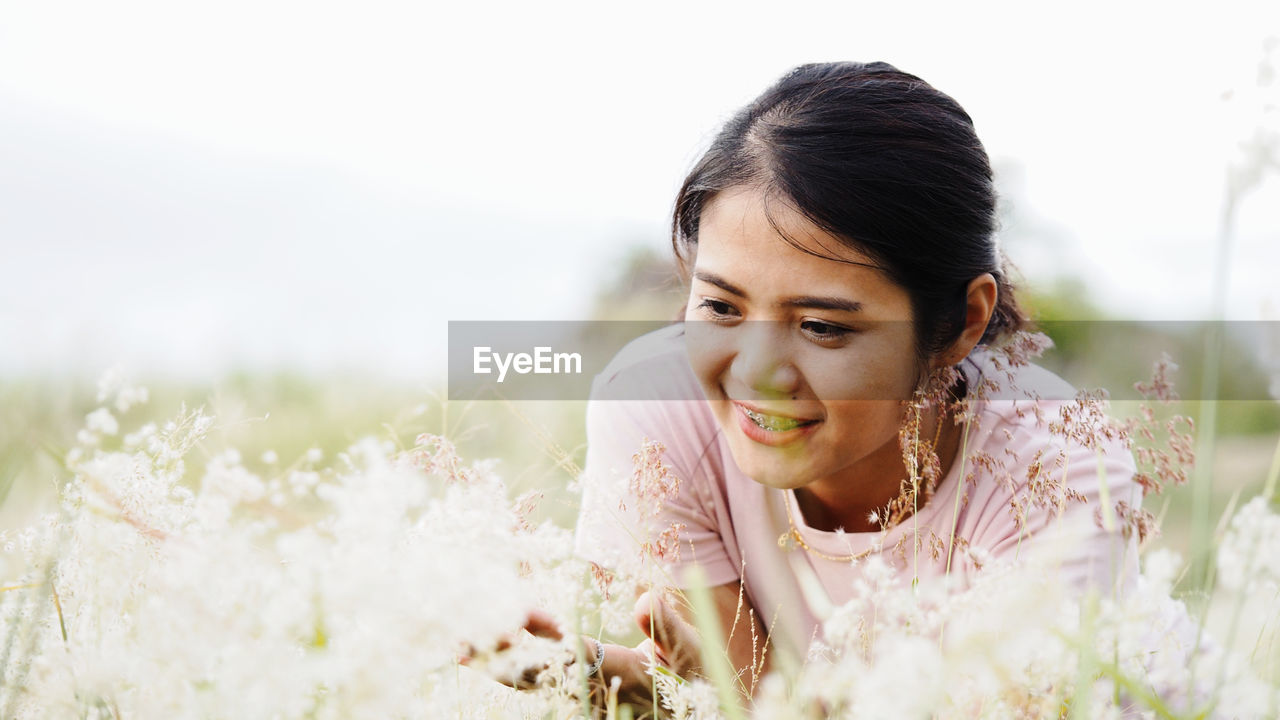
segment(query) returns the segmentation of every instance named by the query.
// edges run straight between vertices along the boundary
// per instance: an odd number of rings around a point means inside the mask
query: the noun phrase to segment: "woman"
[[[588,413],[588,449],[577,551],[601,567],[646,572],[652,585],[687,586],[701,579],[710,586],[730,661],[748,689],[771,657],[803,655],[828,605],[842,603],[870,562],[887,564],[905,582],[961,582],[984,563],[1054,552],[1065,583],[1106,587],[1132,572],[1136,554],[1119,530],[1105,531],[1093,518],[1103,499],[1135,501],[1132,458],[1105,430],[1083,435],[1073,390],[1007,345],[1026,324],[994,243],[995,197],[989,160],[964,109],[945,94],[885,63],[830,63],[798,66],[729,120],[683,183],[675,204],[672,243],[691,284],[683,322],[629,344],[597,379]],[[622,678],[624,696],[648,696],[647,652],[680,675],[700,672],[702,642],[681,605],[652,592],[637,602],[637,619],[653,647],[630,648],[586,642],[593,675]]]

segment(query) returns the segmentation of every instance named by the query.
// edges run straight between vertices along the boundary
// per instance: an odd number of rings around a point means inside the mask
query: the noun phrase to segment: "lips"
[[[822,419],[801,417],[775,412],[767,412],[762,408],[737,401],[733,401],[741,430],[750,439],[763,444],[775,446],[790,443],[812,432]]]
[[[781,432],[798,428],[818,421],[815,420],[806,420],[783,415],[769,414],[757,411],[743,405],[742,408],[747,417],[760,427],[768,431]]]

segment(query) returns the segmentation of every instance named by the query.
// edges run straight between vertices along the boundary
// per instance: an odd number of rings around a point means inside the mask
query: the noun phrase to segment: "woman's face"
[[[786,242],[765,216],[761,191],[735,188],[720,192],[701,215],[686,326],[690,361],[741,471],[764,485],[789,490],[819,482],[839,488],[889,472],[896,480],[902,467],[897,437],[904,400],[909,399],[919,379],[909,294],[867,260],[781,202],[770,202],[770,210],[779,227],[795,241],[817,253],[867,265],[850,264],[808,254]]]

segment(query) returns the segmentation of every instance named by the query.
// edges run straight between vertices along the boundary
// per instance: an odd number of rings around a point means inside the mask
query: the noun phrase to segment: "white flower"
[[[720,711],[719,700],[715,686],[701,679],[683,680],[672,675],[654,671],[652,675],[658,690],[661,704],[668,710],[672,720],[716,720],[723,717]]]
[[[123,375],[120,368],[118,366],[110,368],[100,376],[97,383],[98,391],[96,401],[100,404],[117,391],[123,382]]]
[[[625,573],[593,575],[585,561],[573,558],[570,531],[552,524],[523,525],[504,484],[490,463],[465,464],[442,438],[432,464],[376,439],[359,440],[323,469],[320,449],[306,452],[307,466],[265,480],[242,466],[239,452],[199,441],[213,421],[198,411],[125,435],[125,452],[100,442],[121,429],[105,407],[88,416],[61,498],[61,512],[24,531],[0,531],[0,568],[14,580],[0,603],[0,623],[33,634],[14,643],[12,673],[0,687],[0,703],[18,717],[418,717],[424,715],[456,717],[577,717],[571,645],[525,641],[504,658],[479,658],[493,668],[549,664],[554,683],[533,693],[511,693],[472,669],[456,667],[452,653],[467,643],[483,651],[517,629],[533,606],[562,619],[591,616],[634,632],[631,603],[641,580]],[[1261,717],[1275,706],[1277,689],[1255,677],[1247,659],[1201,636],[1183,606],[1167,595],[1182,561],[1172,552],[1152,552],[1131,592],[1087,601],[1055,583],[1056,569],[995,559],[976,545],[967,549],[976,571],[907,584],[888,554],[872,554],[857,565],[850,601],[824,614],[823,632],[794,674],[765,676],[751,715],[764,720],[799,717],[1057,717],[1085,669],[1082,653],[1107,660],[1109,671],[1089,676],[1090,703],[1072,711],[1086,717],[1128,717],[1145,710],[1122,690],[1135,685],[1155,693],[1178,717],[1203,707],[1216,692],[1218,716]],[[1223,588],[1244,588],[1249,616],[1274,617],[1280,569],[1280,521],[1264,501],[1247,502],[1233,520],[1218,557]],[[719,718],[716,688],[705,682],[656,675],[662,703],[675,718]],[[57,613],[41,585],[47,576],[57,592]],[[261,460],[274,467],[280,459],[268,450]],[[1132,682],[1116,685],[1111,668]]]
[[[1271,511],[1265,498],[1260,496],[1254,498],[1240,508],[1232,519],[1230,527],[1218,550],[1218,575],[1223,587],[1250,594],[1264,583],[1280,580],[1280,524],[1280,516]]]
[[[147,388],[129,384],[121,368],[113,367],[104,373],[98,380],[97,402],[102,403],[114,397],[114,406],[120,413],[125,413],[134,405],[147,403],[149,396]]]
[[[203,477],[187,475],[185,458],[212,420],[196,411],[163,426],[132,433],[128,452],[84,451],[64,487],[61,513],[22,533],[4,535],[1,545],[22,556],[26,568],[2,566],[20,585],[0,603],[0,624],[22,630],[0,698],[16,717],[415,717],[441,700],[464,716],[500,717],[515,707],[498,687],[449,700],[458,673],[453,653],[466,642],[487,648],[516,629],[539,600],[570,618],[581,604],[583,567],[567,561],[571,542],[565,530],[549,527],[520,530],[504,484],[483,465],[466,468],[475,482],[459,485],[403,462],[386,442],[365,439],[343,454],[352,466],[342,473],[299,471],[287,478],[289,489],[315,490],[300,502],[245,469],[236,450],[209,448]],[[537,717],[570,717],[578,704],[565,690],[546,689],[519,703]],[[40,586],[56,555],[57,614]],[[115,420],[104,408],[89,421],[95,441]],[[556,661],[550,650],[532,645],[523,661]]]
[[[1182,557],[1176,552],[1165,548],[1161,548],[1147,553],[1143,563],[1144,574],[1156,592],[1166,595],[1170,593],[1178,573],[1183,567]]]
[[[128,386],[121,389],[117,395],[115,402],[115,406],[118,411],[122,413],[127,412],[132,406],[147,403],[149,399],[149,393],[147,388],[143,387]]]
[[[119,430],[119,426],[117,421],[107,408],[99,408],[86,416],[86,427],[91,431],[97,432],[106,435],[113,436],[117,434]]]
[[[148,423],[134,433],[126,434],[124,438],[124,445],[126,448],[133,449],[141,448],[144,443],[148,443],[156,435],[157,429],[155,423]]]

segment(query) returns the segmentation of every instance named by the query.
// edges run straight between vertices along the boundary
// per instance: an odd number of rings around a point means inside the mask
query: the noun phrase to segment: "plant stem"
[[[702,651],[704,667],[716,688],[724,715],[731,720],[745,720],[736,681],[736,673],[730,663],[726,653],[726,645],[720,625],[719,614],[715,607],[705,577],[695,565],[688,594],[698,629],[702,639]]]

